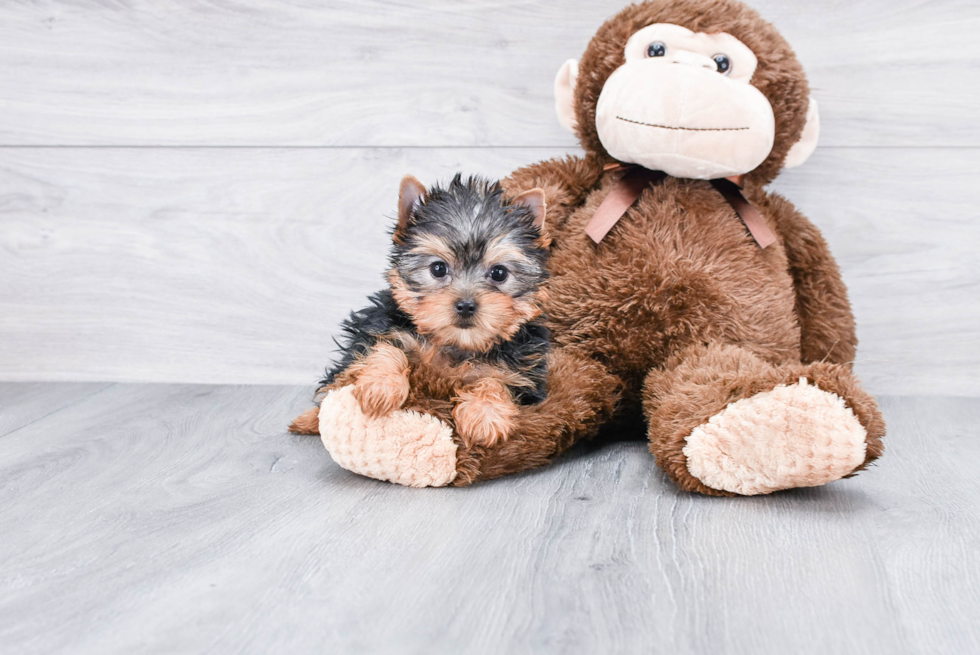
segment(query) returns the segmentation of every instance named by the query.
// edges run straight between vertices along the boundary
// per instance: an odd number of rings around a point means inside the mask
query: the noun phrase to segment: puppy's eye
[[[507,268],[501,265],[494,265],[490,270],[490,278],[495,282],[499,283],[504,282],[507,278],[509,274]]]
[[[665,56],[666,52],[666,45],[661,42],[653,42],[648,46],[647,51],[647,57],[661,57]]]
[[[432,276],[436,278],[441,278],[447,275],[448,271],[448,267],[446,263],[441,261],[436,261],[431,264],[429,268]]]
[[[722,54],[716,54],[713,58],[718,72],[724,75],[731,71],[731,62],[729,56]]]

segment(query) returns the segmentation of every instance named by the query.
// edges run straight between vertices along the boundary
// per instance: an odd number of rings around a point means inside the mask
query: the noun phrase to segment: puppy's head
[[[401,183],[398,224],[393,233],[394,244],[389,279],[396,302],[412,319],[419,331],[439,346],[454,346],[465,350],[483,352],[498,342],[510,339],[522,324],[541,314],[539,294],[541,285],[547,276],[545,265],[547,253],[542,233],[545,210],[543,190],[534,189],[507,201],[499,185],[477,177],[463,180],[458,173],[447,187],[436,186],[427,191],[414,177],[406,176]]]

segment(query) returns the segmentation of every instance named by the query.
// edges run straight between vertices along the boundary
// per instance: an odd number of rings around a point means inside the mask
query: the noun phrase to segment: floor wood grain
[[[62,384],[54,386],[44,383],[20,383],[0,382],[0,437],[27,426],[36,421],[62,410],[110,387],[112,383],[84,383]]]
[[[340,319],[382,285],[388,244],[387,227],[395,205],[398,180],[409,171],[428,183],[461,170],[500,176],[521,165],[565,153],[560,149],[37,149],[6,149],[0,165],[0,338],[0,380],[110,380],[235,383],[312,383],[330,358]],[[788,172],[774,184],[823,229],[844,272],[858,319],[860,342],[858,370],[873,393],[973,395],[980,387],[980,274],[975,264],[980,241],[980,166],[974,150],[824,148],[805,166]]]
[[[0,145],[138,145],[573,146],[575,141],[558,127],[553,110],[552,81],[563,60],[580,56],[598,26],[628,3],[623,0],[569,0],[564,2],[445,0],[406,3],[393,0],[337,0],[319,3],[289,0],[133,2],[44,0],[0,4]],[[824,145],[980,146],[980,126],[974,117],[980,96],[980,8],[974,0],[866,0],[862,2],[757,0],[752,3],[789,38],[807,69],[821,107]]]
[[[286,435],[281,427],[306,401],[308,388],[116,384],[0,438],[0,462],[0,644],[10,653],[255,652],[386,652],[551,653],[637,652],[961,654],[980,650],[980,573],[976,561],[980,489],[973,469],[980,454],[980,404],[970,398],[888,397],[881,399],[890,428],[886,458],[859,477],[819,488],[756,498],[720,499],[680,494],[657,472],[643,443],[596,444],[579,450],[550,468],[466,489],[413,490],[361,478],[335,467],[316,439]],[[66,396],[72,388],[50,383],[24,392]]]

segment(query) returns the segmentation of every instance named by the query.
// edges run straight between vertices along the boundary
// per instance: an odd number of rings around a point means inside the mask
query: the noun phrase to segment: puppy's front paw
[[[354,387],[353,392],[363,412],[370,417],[382,417],[401,407],[406,401],[409,391],[409,384],[407,376],[376,376],[372,375],[359,378]]]
[[[383,344],[376,347],[359,367],[353,390],[354,395],[364,413],[372,417],[384,416],[401,407],[407,399],[410,391],[408,362],[405,354],[393,346]]]
[[[499,381],[492,379],[485,379],[459,392],[453,416],[458,434],[468,446],[478,445],[485,446],[492,446],[499,441],[506,440],[514,428],[518,410],[507,388]]]

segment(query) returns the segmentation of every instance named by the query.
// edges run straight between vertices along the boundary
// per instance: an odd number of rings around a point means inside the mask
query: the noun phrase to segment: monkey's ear
[[[811,95],[807,113],[806,124],[799,140],[790,149],[784,162],[784,168],[791,168],[803,164],[815,150],[819,139],[820,123],[817,101]]]
[[[529,209],[534,216],[534,224],[539,230],[541,234],[540,241],[545,248],[550,242],[546,227],[546,199],[544,190],[540,188],[534,188],[520,194],[511,200],[512,205],[521,205]]]
[[[574,97],[578,74],[578,61],[574,59],[569,59],[562,66],[555,78],[554,89],[556,107],[559,123],[567,130],[574,133],[577,122],[575,115]]]
[[[408,226],[411,216],[416,205],[425,198],[426,192],[424,185],[412,175],[406,175],[401,181],[400,185],[398,207],[398,223],[393,236],[395,241],[400,243],[402,241]]]

